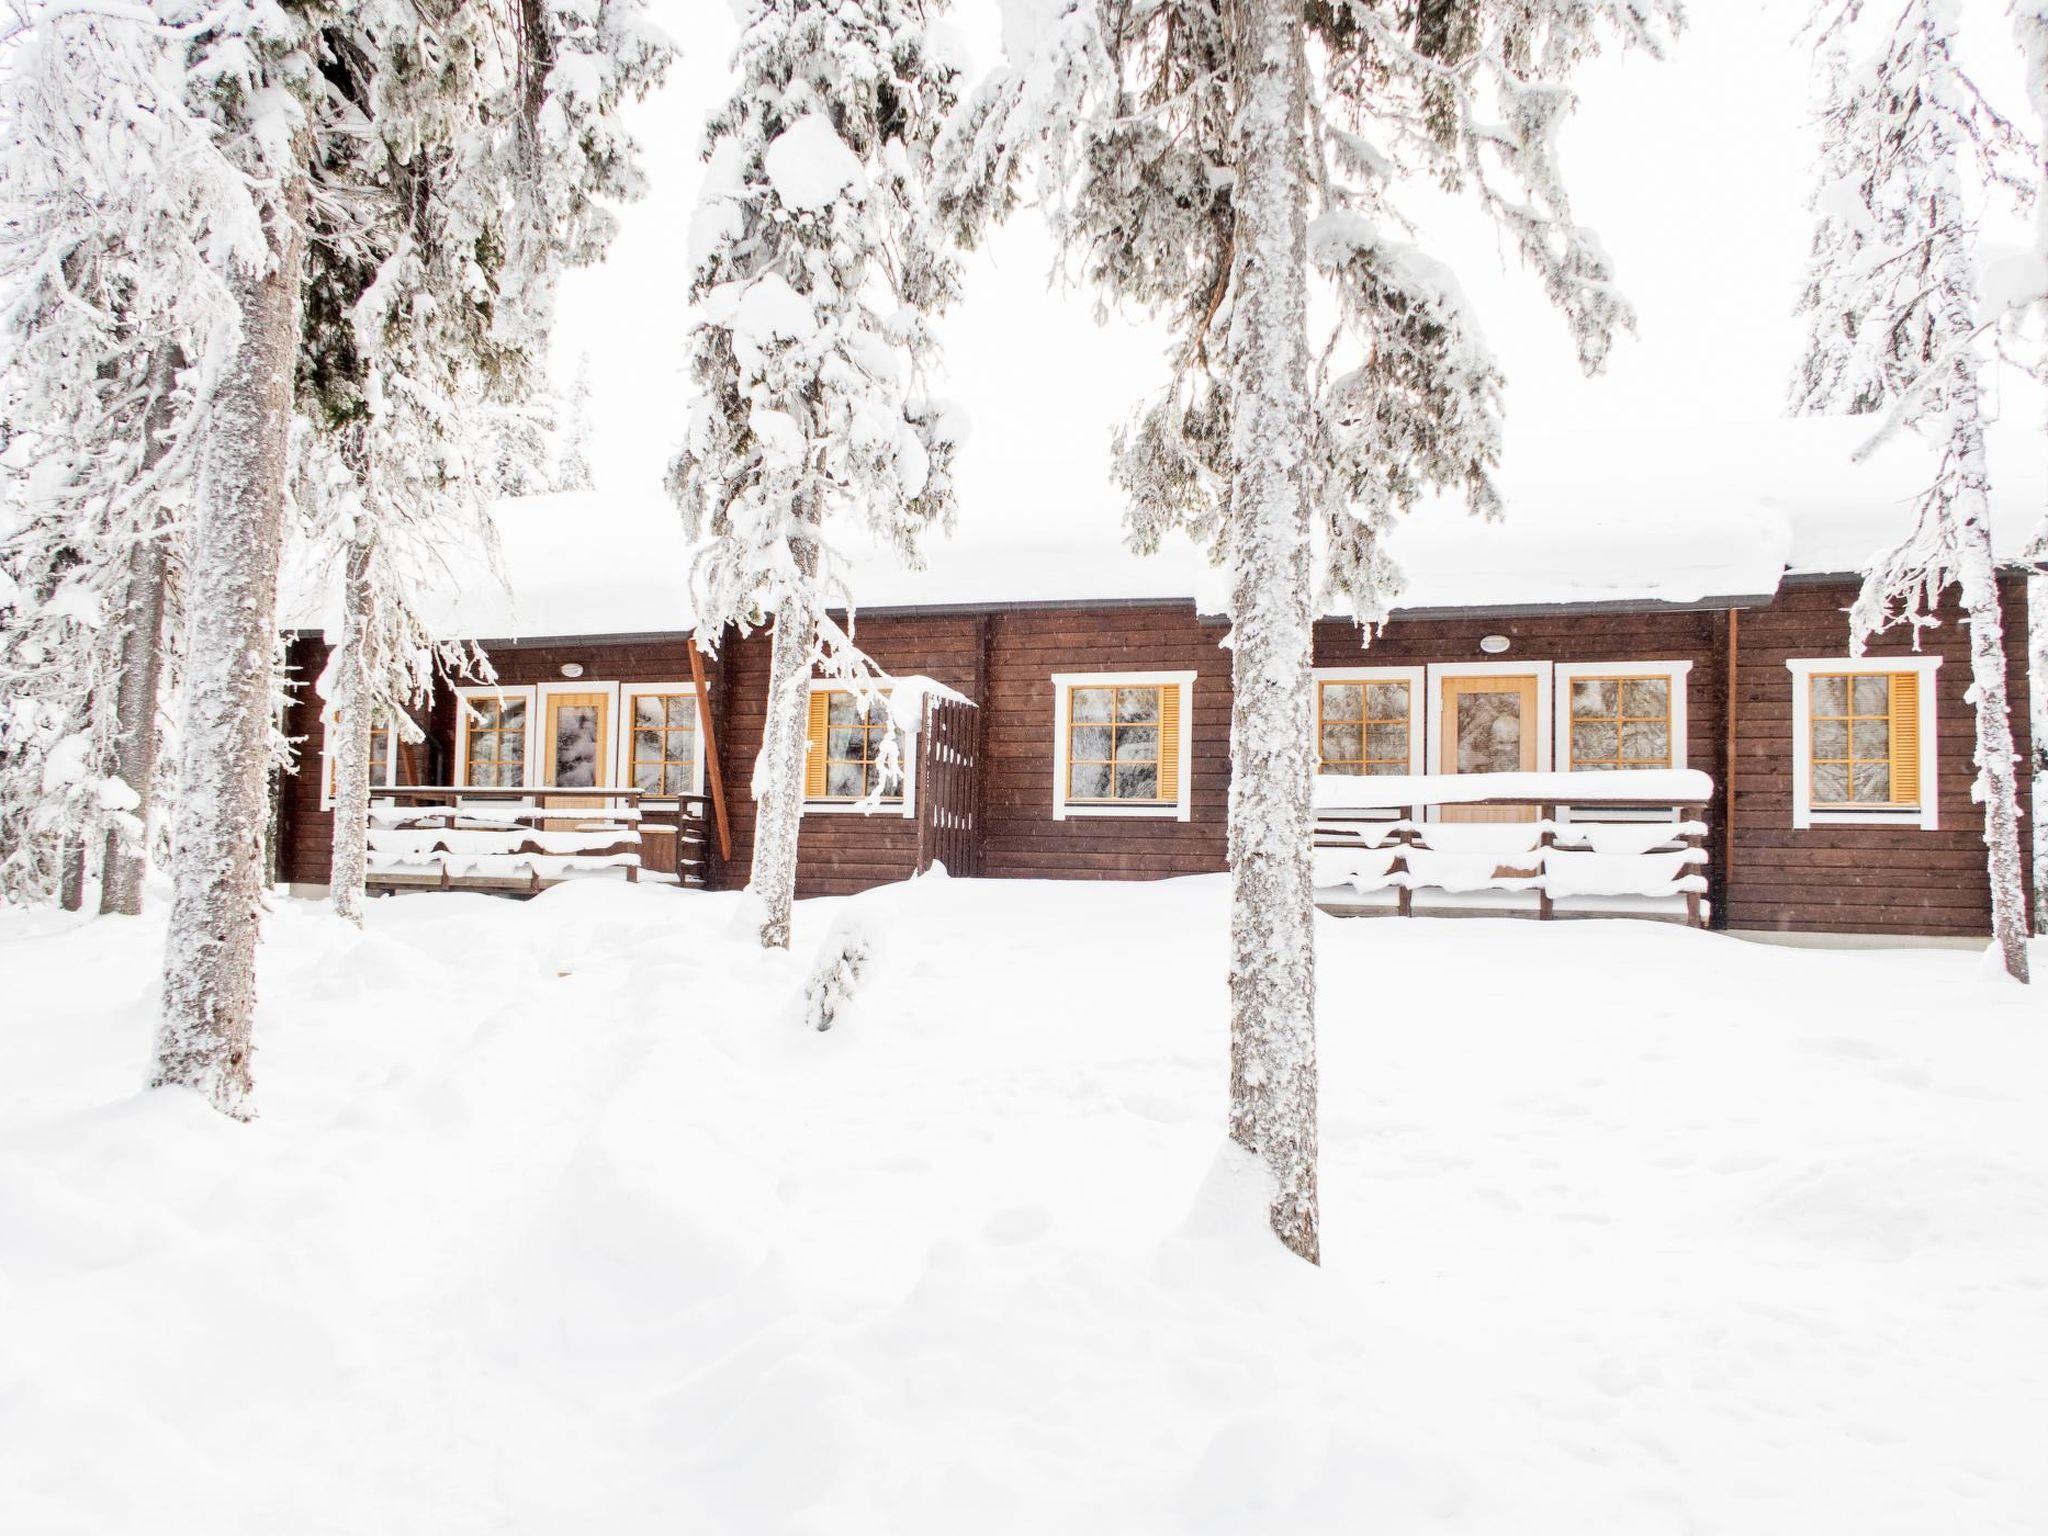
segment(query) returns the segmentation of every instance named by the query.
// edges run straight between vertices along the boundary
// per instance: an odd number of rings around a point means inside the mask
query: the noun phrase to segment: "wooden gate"
[[[980,837],[977,824],[975,775],[978,734],[977,709],[965,700],[928,697],[918,741],[916,801],[917,842],[916,871],[921,874],[937,862],[955,876],[978,875]]]

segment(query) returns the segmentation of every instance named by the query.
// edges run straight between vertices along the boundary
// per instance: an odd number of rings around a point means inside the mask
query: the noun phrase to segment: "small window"
[[[528,724],[528,700],[521,695],[473,694],[461,700],[464,713],[464,786],[489,788],[522,787],[525,783]]]
[[[1808,680],[1810,732],[1809,792],[1813,809],[1916,806],[1919,794],[1918,749],[1918,677],[1910,673],[1813,674]]]
[[[1056,708],[1053,797],[1055,818],[1074,815],[1190,817],[1187,792],[1188,744],[1183,725],[1193,673],[1144,673],[1136,674],[1068,674],[1054,677]]]
[[[1162,767],[1162,721],[1166,688],[1152,685],[1076,687],[1070,695],[1067,803],[1161,803],[1168,783]]]
[[[1573,770],[1666,769],[1673,765],[1672,679],[1668,676],[1579,676],[1570,679],[1569,763]]]
[[[1412,772],[1413,685],[1407,679],[1325,679],[1318,682],[1318,740],[1321,772],[1342,775],[1400,775]]]
[[[370,786],[372,790],[419,783],[422,777],[419,766],[420,744],[406,742],[398,738],[388,718],[379,717],[372,727],[369,745]],[[331,809],[334,801],[336,760],[333,748],[341,735],[345,714],[337,712],[336,718],[327,728],[323,741],[322,809]]]
[[[902,775],[879,795],[874,792],[883,785],[882,752],[893,728],[881,695],[864,712],[859,697],[848,689],[816,688],[811,695],[805,799],[825,803],[853,803],[873,799],[882,804],[900,805],[904,799]],[[899,737],[899,770],[907,769],[907,753]]]
[[[626,783],[648,794],[673,795],[693,793],[697,784],[698,714],[695,694],[636,692],[630,695],[631,716]]]

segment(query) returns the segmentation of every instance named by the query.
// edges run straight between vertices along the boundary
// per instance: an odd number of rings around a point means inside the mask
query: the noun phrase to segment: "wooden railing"
[[[703,795],[658,795],[627,787],[553,788],[487,788],[460,786],[392,786],[373,789],[369,817],[369,885],[380,888],[538,890],[562,880],[617,869],[627,881],[638,881],[644,870],[698,888],[708,883],[708,801]]]
[[[1533,894],[1539,919],[1554,917],[1559,899],[1597,906],[1603,900],[1644,898],[1703,927],[1707,833],[1705,799],[1654,801],[1630,795],[1575,794],[1570,801],[1462,794],[1444,803],[1425,798],[1399,807],[1318,809],[1314,841],[1318,889],[1348,887],[1361,897],[1391,891],[1398,914],[1413,916],[1415,892]],[[1442,820],[1444,809],[1479,811],[1485,820]]]

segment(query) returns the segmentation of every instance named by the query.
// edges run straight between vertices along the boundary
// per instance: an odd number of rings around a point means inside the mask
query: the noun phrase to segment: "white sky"
[[[1451,260],[1507,372],[1509,517],[1516,487],[1557,475],[1597,476],[1599,456],[1613,455],[1617,475],[1643,455],[1692,457],[1709,477],[1744,450],[1748,426],[1780,415],[1800,332],[1791,310],[1808,241],[1809,49],[1795,37],[1805,0],[1690,0],[1690,27],[1669,60],[1608,56],[1583,77],[1581,107],[1565,131],[1566,172],[1579,219],[1600,231],[1640,317],[1639,335],[1619,341],[1605,376],[1580,378],[1563,328],[1537,286],[1473,216],[1435,213],[1424,237]],[[1115,537],[1122,509],[1106,472],[1110,429],[1162,379],[1162,334],[1126,317],[1096,324],[1092,293],[1049,290],[1050,247],[1029,208],[986,250],[967,257],[965,301],[944,325],[950,393],[963,403],[974,426],[959,469],[961,533],[976,544]],[[655,494],[687,414],[685,225],[701,179],[698,152],[704,112],[731,89],[727,61],[738,30],[731,11],[708,0],[653,0],[683,53],[666,87],[638,116],[652,195],[622,212],[623,232],[603,268],[571,275],[564,286],[555,373],[566,386],[581,351],[590,353],[598,490],[627,498]],[[1968,0],[1987,88],[1999,91],[2012,76],[2002,3]],[[983,67],[994,61],[993,0],[965,0],[955,12]],[[2008,382],[2007,411],[2037,419],[2035,403]],[[1687,478],[1686,465],[1663,462],[1665,479]]]

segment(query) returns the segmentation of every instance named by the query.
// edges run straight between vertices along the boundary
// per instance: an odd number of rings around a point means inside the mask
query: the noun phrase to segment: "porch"
[[[711,807],[706,795],[658,794],[622,786],[597,786],[566,792],[442,785],[381,787],[374,791],[369,813],[366,887],[373,891],[423,889],[532,894],[566,881],[586,879],[643,880],[700,888],[708,884]]]
[[[1709,776],[1694,769],[1415,775],[1317,775],[1314,857],[1317,904],[1339,915],[1591,917],[1635,917],[1705,927],[1707,920],[1707,808],[1714,790]]]

